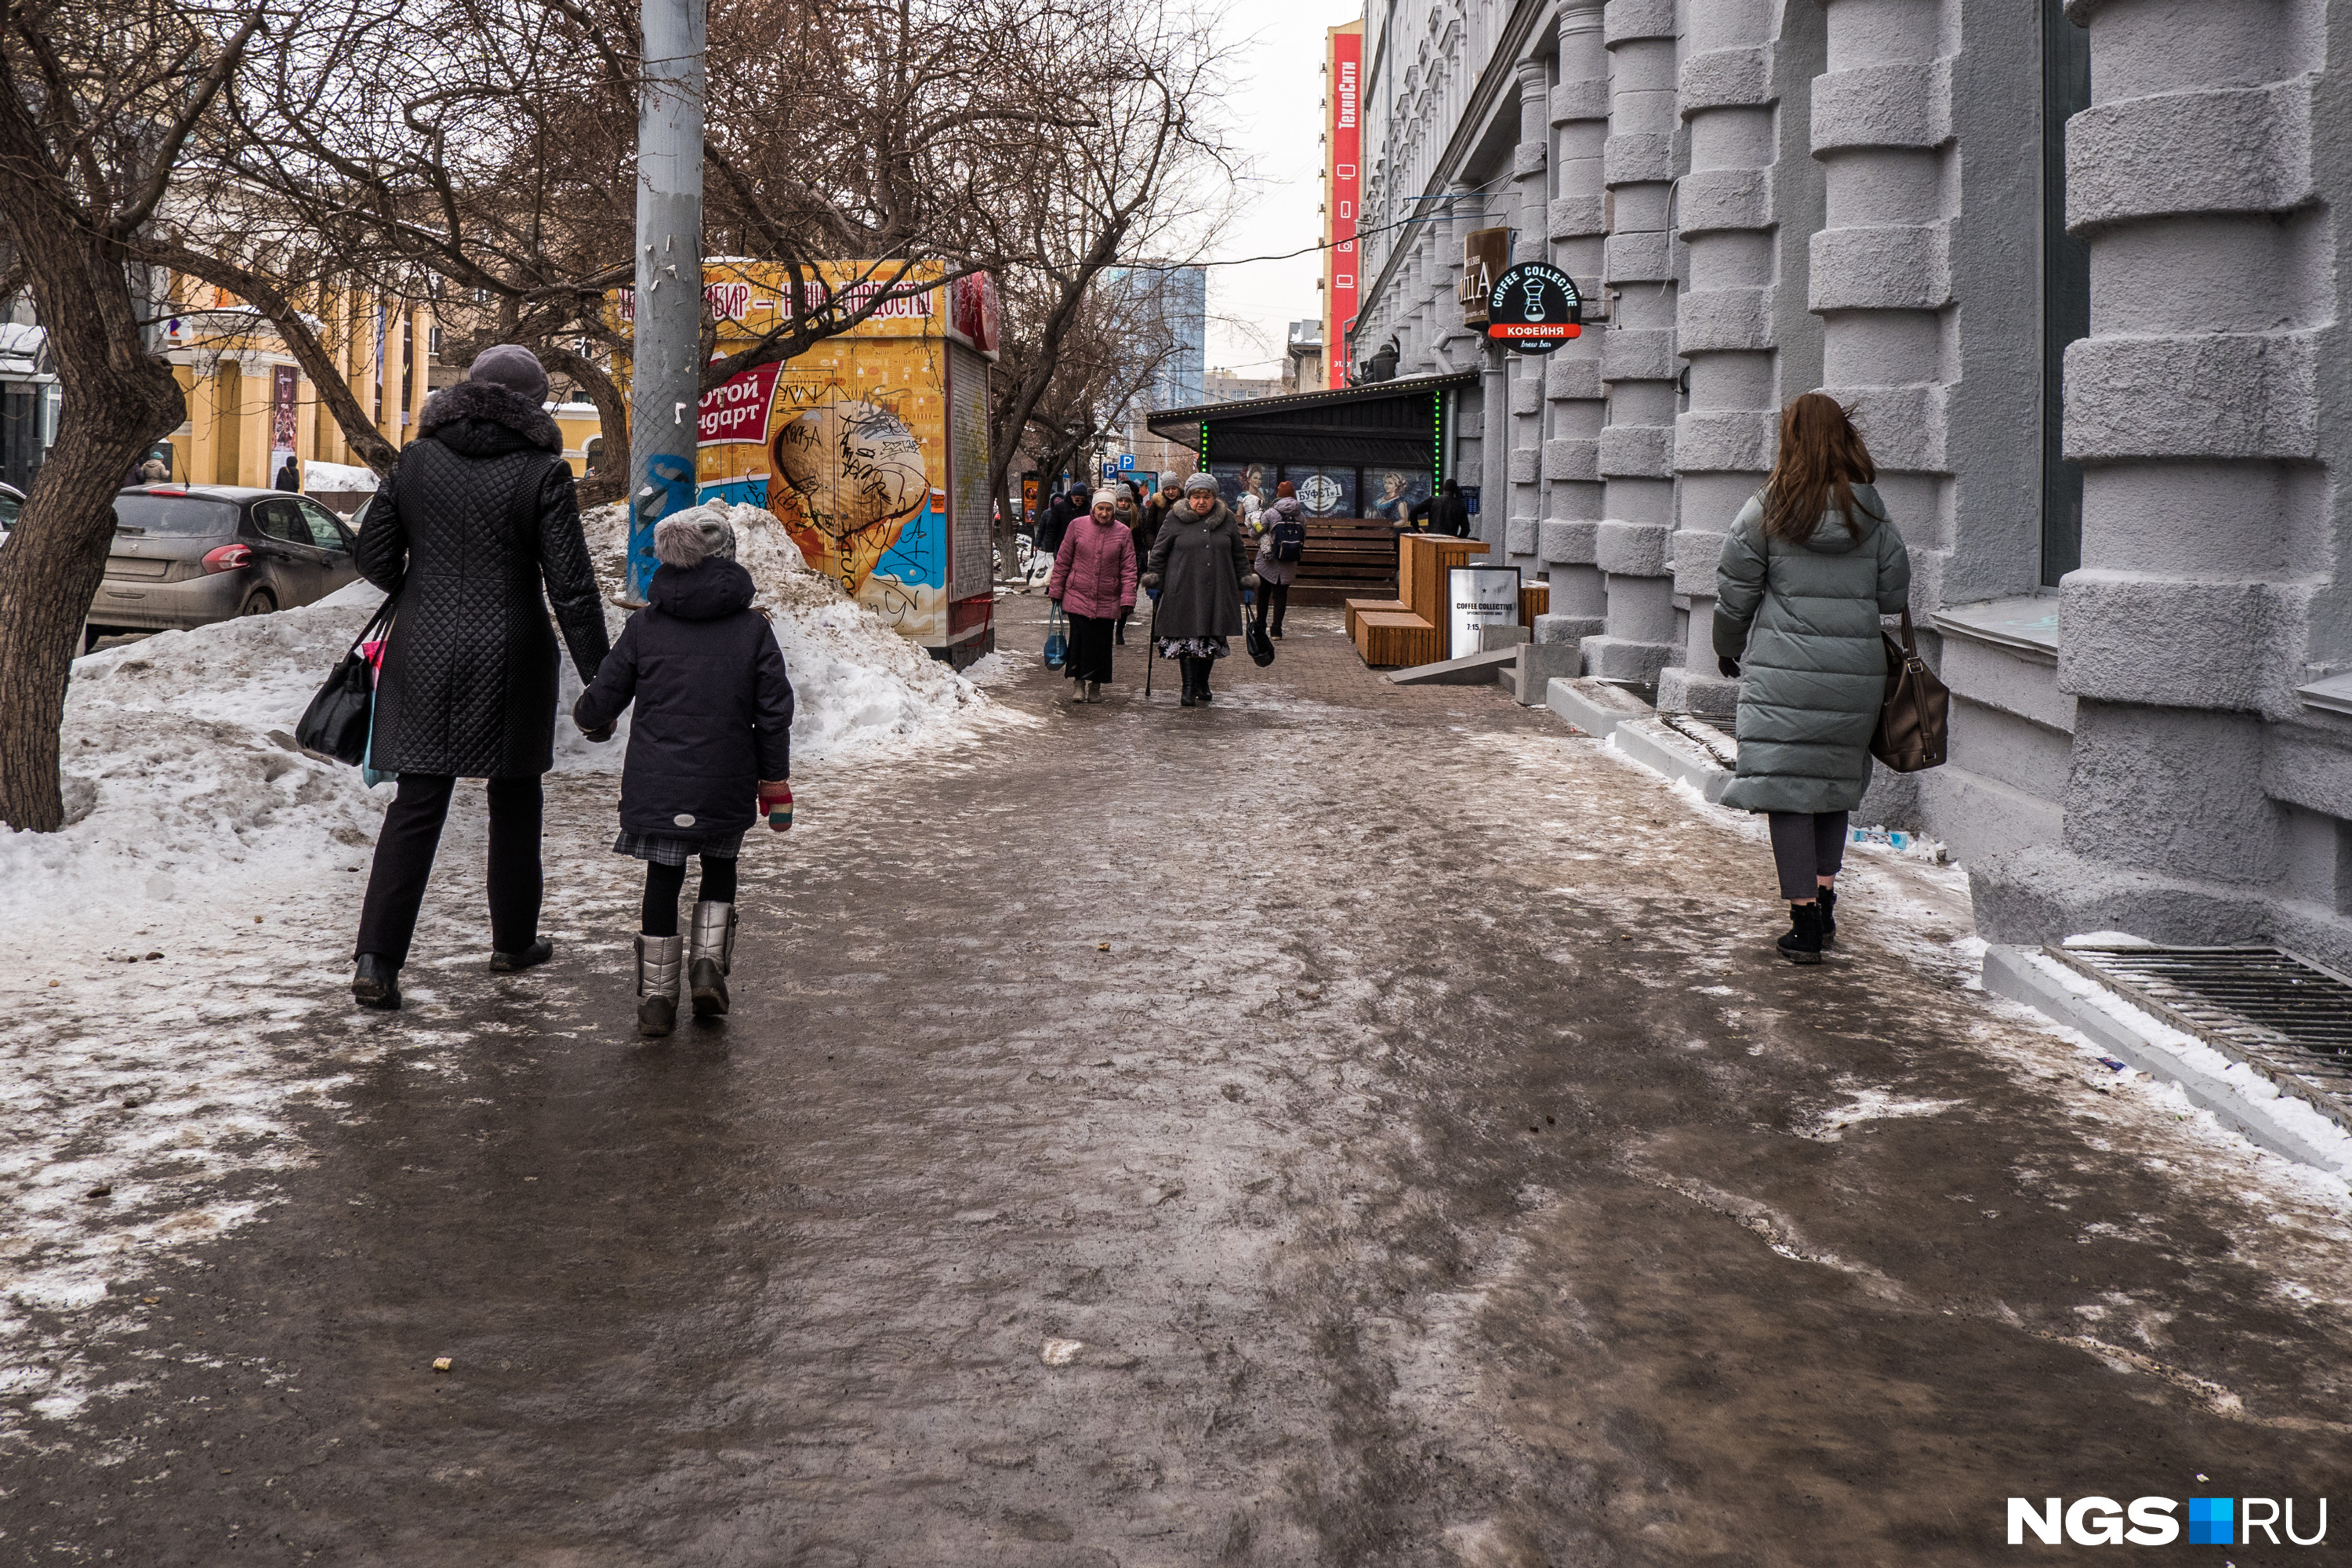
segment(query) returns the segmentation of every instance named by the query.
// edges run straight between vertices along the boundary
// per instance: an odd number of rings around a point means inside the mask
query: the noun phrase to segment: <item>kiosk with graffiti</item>
[[[696,479],[698,500],[746,501],[775,512],[814,568],[891,621],[906,636],[960,663],[985,649],[992,615],[992,579],[984,423],[976,440],[959,410],[985,397],[986,363],[996,356],[997,308],[991,280],[982,276],[933,283],[938,272],[890,263],[829,263],[800,285],[803,310],[830,300],[847,308],[890,294],[863,322],[787,363],[751,369],[703,395]],[[718,321],[719,352],[731,353],[768,332],[791,300],[784,268],[766,262],[713,260],[705,267],[706,297]]]

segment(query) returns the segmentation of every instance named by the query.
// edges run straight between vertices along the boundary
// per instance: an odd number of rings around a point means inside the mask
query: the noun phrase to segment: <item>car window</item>
[[[297,503],[308,527],[311,542],[320,549],[341,553],[349,552],[350,545],[337,519],[324,508],[317,503],[305,500]]]
[[[291,500],[272,500],[257,503],[254,509],[254,514],[265,536],[283,542],[309,546],[312,543],[311,531],[303,521],[299,507]]]
[[[186,537],[231,537],[237,531],[237,510],[234,502],[190,495],[150,492],[117,494],[114,506],[118,527],[151,534]]]

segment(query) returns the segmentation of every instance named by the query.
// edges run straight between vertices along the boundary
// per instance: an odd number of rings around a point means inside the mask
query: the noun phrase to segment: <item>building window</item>
[[[2087,32],[2065,16],[2063,0],[2043,0],[2042,384],[2043,387],[2042,584],[2052,587],[2081,563],[2083,476],[2080,467],[2063,457],[2063,357],[2067,344],[2088,335],[2090,321],[2090,271],[2087,247],[2065,231],[2065,127],[2069,117],[2090,106],[2090,50]]]

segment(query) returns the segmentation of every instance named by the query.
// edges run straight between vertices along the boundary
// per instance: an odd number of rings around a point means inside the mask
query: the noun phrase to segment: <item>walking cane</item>
[[[1156,626],[1157,609],[1160,595],[1158,590],[1149,590],[1152,603],[1150,631],[1147,636],[1147,671],[1146,692],[1147,699],[1150,694],[1152,679],[1157,658]]]

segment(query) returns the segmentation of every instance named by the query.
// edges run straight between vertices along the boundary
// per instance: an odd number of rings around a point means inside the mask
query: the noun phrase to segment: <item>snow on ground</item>
[[[138,1275],[155,1251],[210,1238],[265,1215],[270,1172],[301,1160],[293,1121],[302,1100],[331,1100],[394,1045],[456,1050],[466,1036],[405,1023],[397,1037],[353,1013],[342,990],[358,896],[391,785],[365,788],[356,770],[303,753],[291,734],[310,699],[382,598],[356,583],[314,605],[153,637],[76,660],[62,737],[70,825],[54,835],[0,832],[0,915],[13,941],[0,973],[0,1394],[26,1395],[39,1414],[65,1416],[89,1394],[66,1350],[65,1319],[108,1312],[110,1283]],[[811,571],[771,515],[738,507],[733,521],[795,683],[794,770],[919,762],[1009,719],[978,690]],[[591,776],[618,772],[624,745],[590,746],[565,718],[557,724],[557,771]],[[608,511],[586,520],[608,591],[617,595],[625,522]],[[463,803],[445,840],[446,858],[479,858]],[[434,964],[419,961],[410,995],[429,1001]],[[609,841],[609,820],[570,841]],[[567,660],[562,701],[579,690]]]

